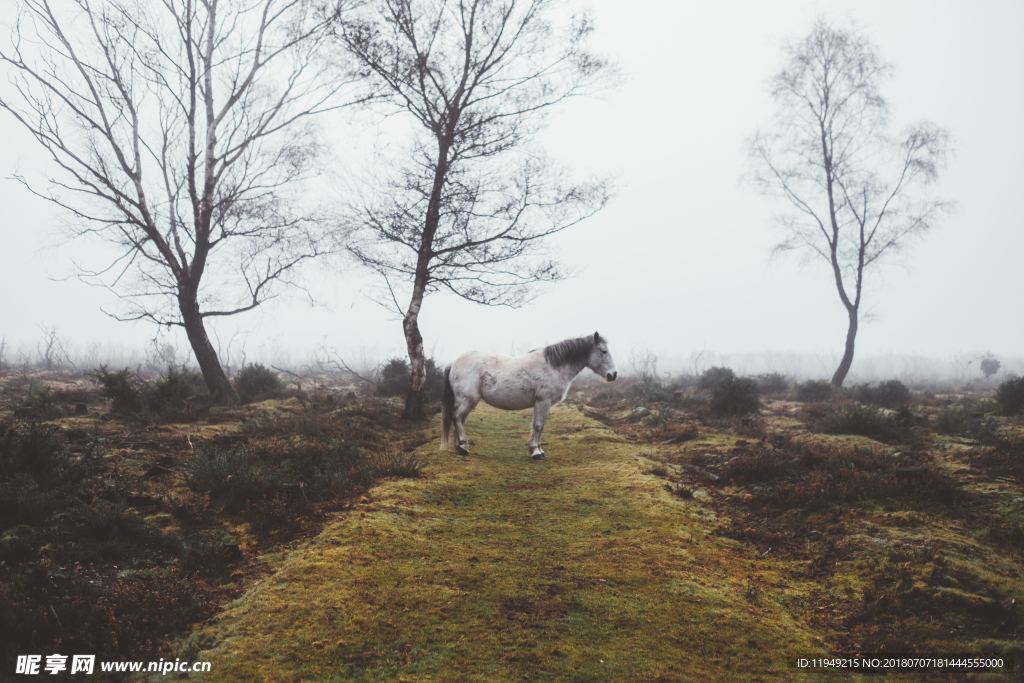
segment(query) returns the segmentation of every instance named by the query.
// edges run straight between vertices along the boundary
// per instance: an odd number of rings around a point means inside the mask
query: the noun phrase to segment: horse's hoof
[[[466,456],[470,455],[468,449],[460,444],[456,446],[456,453],[460,455]]]
[[[546,457],[545,453],[541,451],[542,452],[538,452],[531,455],[531,458],[535,460],[542,460],[546,458]]]

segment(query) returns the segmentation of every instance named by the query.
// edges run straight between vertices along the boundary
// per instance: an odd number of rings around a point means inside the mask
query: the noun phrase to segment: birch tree
[[[341,9],[301,0],[25,0],[18,7],[10,42],[0,52],[10,83],[0,98],[0,107],[25,128],[48,155],[52,176],[41,186],[22,178],[31,191],[58,206],[72,218],[75,236],[95,236],[112,244],[117,254],[105,264],[80,266],[80,277],[116,291],[124,304],[113,316],[183,328],[213,399],[228,403],[237,399],[207,332],[210,320],[252,310],[273,296],[280,285],[289,283],[300,265],[326,251],[322,223],[301,197],[300,188],[319,149],[312,118],[345,104],[346,82],[330,76],[318,56]]]
[[[804,251],[825,262],[847,319],[843,353],[831,381],[841,387],[853,362],[867,275],[881,266],[888,257],[928,231],[950,204],[934,196],[933,189],[949,150],[947,131],[929,122],[913,124],[897,137],[889,132],[888,106],[881,89],[893,72],[864,35],[819,21],[808,35],[788,48],[786,66],[772,79],[771,94],[777,108],[771,127],[755,135],[750,146],[755,178],[763,190],[782,199],[788,210],[778,218],[786,234],[778,249]]]
[[[361,230],[350,248],[355,258],[383,276],[402,324],[411,371],[404,415],[413,418],[424,415],[425,352],[419,321],[426,296],[441,289],[481,305],[519,306],[528,298],[531,284],[554,281],[562,275],[557,263],[542,252],[545,239],[591,216],[607,202],[604,182],[569,182],[531,143],[550,109],[595,85],[607,66],[585,46],[592,27],[586,17],[557,17],[557,3],[546,0],[378,0],[336,23],[336,38],[371,75],[394,111],[404,115],[417,131],[407,162],[392,172],[386,189],[360,207],[357,220]]]

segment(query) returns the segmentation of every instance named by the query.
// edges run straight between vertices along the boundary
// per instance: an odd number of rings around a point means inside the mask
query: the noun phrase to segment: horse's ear
[[[595,331],[594,336],[594,342],[595,344],[600,342],[601,338],[598,332]]]

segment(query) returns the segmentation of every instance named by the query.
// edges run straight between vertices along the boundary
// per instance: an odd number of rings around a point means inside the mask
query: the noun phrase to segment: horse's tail
[[[442,423],[443,439],[441,445],[441,450],[445,450],[450,442],[450,433],[455,420],[455,398],[453,389],[450,378],[451,367],[449,366],[445,371],[444,385],[442,399]]]

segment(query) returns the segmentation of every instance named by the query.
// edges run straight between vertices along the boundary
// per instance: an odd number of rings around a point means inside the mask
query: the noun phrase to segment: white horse
[[[575,377],[586,367],[613,382],[618,375],[606,341],[596,332],[591,336],[568,339],[516,357],[506,357],[469,352],[457,358],[447,370],[442,403],[443,449],[449,444],[451,427],[455,428],[457,436],[456,452],[468,456],[468,444],[465,431],[465,419],[481,399],[492,406],[507,410],[522,410],[532,406],[534,411],[531,437],[527,448],[532,458],[541,459],[546,457],[540,445],[540,437],[550,408],[564,399]]]

